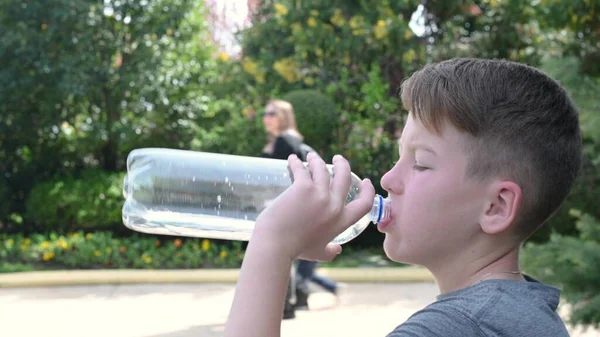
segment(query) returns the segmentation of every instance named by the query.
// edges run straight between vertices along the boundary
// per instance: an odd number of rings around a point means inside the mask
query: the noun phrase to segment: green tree
[[[338,122],[330,132],[333,137],[329,148],[322,149],[324,153],[341,153],[351,160],[357,174],[370,177],[376,182],[393,161],[389,152],[377,148],[383,144],[392,144],[395,133],[389,121],[402,122],[396,118],[402,111],[397,95],[397,89],[402,79],[425,62],[426,48],[421,38],[415,35],[408,25],[412,15],[420,1],[381,1],[374,3],[363,1],[300,1],[284,0],[280,1],[263,1],[252,17],[252,27],[243,31],[240,35],[244,56],[233,66],[236,70],[223,75],[227,82],[232,79],[249,84],[256,88],[252,93],[253,99],[247,104],[262,105],[269,98],[279,98],[295,90],[316,90],[329,96],[335,102]]]
[[[455,1],[451,4],[446,2],[434,2],[427,8],[432,17],[428,23],[434,43],[434,47],[431,54],[434,61],[455,57],[501,58],[538,65],[542,52],[539,48],[541,32],[536,18],[535,1],[509,0],[479,0],[477,1]]]
[[[557,56],[545,58],[540,68],[554,78],[561,82],[575,102],[580,112],[580,120],[583,136],[584,154],[581,172],[569,196],[563,205],[541,230],[531,240],[539,242],[547,240],[552,232],[568,235],[577,235],[574,218],[569,215],[570,209],[576,209],[600,218],[600,211],[597,207],[600,201],[600,192],[597,187],[600,183],[600,173],[597,168],[600,163],[600,119],[597,112],[600,107],[600,101],[597,97],[597,93],[600,89],[600,83],[598,79],[582,73],[580,60],[574,57],[563,57]]]
[[[6,184],[12,198],[9,209],[11,213],[23,213],[27,195],[33,184],[57,176],[76,175],[87,167],[115,172],[122,169],[127,152],[133,148],[143,146],[188,147],[200,127],[209,127],[215,117],[203,88],[213,74],[212,50],[207,37],[202,2],[188,0],[123,0],[119,1],[59,0],[50,3],[7,0],[0,3],[0,61],[4,65],[0,70],[0,170],[6,179]]]
[[[552,53],[558,55],[573,56],[580,60],[581,72],[594,77],[600,77],[600,48],[597,42],[600,38],[600,20],[599,16],[600,0],[575,0],[571,1],[557,0],[530,1],[535,4],[535,17],[544,31],[544,43],[552,47]]]

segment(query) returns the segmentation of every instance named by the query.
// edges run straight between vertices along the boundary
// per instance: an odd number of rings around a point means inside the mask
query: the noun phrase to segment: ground
[[[29,336],[60,337],[212,337],[221,336],[234,292],[234,285],[230,283],[178,285],[122,285],[72,286],[37,288],[0,288],[0,299],[1,335],[14,337]],[[343,291],[337,304],[335,297],[323,292],[317,292],[310,299],[311,310],[298,312],[296,319],[282,321],[282,337],[331,336],[384,336],[415,311],[433,301],[437,293],[437,287],[431,282],[414,283],[350,283]],[[572,337],[590,337],[600,335],[598,331],[580,332],[572,329]]]

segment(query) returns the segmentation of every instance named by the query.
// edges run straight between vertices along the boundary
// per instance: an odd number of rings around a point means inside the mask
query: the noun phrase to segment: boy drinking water
[[[384,250],[390,260],[427,267],[434,276],[441,293],[435,302],[416,313],[390,333],[390,337],[413,336],[568,336],[567,330],[556,312],[560,292],[521,273],[519,269],[519,251],[524,241],[542,225],[564,201],[578,173],[582,148],[577,109],[558,83],[533,67],[501,60],[453,59],[424,67],[404,82],[401,89],[402,102],[409,113],[400,141],[399,161],[382,177],[381,183],[392,203],[390,220],[378,225],[378,230],[385,233]],[[369,179],[362,182],[360,199],[344,205],[350,184],[350,168],[347,160],[338,155],[333,158],[335,176],[331,182],[324,162],[317,156],[309,155],[308,161],[313,173],[312,178],[297,157],[291,155],[288,162],[295,179],[293,185],[261,213],[246,252],[225,332],[225,336],[279,336],[284,299],[291,263],[298,258],[329,261],[342,251],[340,245],[327,245],[331,240],[370,210],[375,191]]]

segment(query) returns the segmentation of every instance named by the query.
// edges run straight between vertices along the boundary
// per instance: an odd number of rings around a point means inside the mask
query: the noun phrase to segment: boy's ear
[[[488,234],[498,234],[510,228],[514,221],[520,208],[522,201],[522,191],[519,185],[511,181],[499,181],[492,184],[490,187],[489,193],[486,198],[485,208],[480,221],[480,225],[483,231]]]

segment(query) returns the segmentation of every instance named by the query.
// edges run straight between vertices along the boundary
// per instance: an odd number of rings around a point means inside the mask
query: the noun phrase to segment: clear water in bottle
[[[123,223],[130,229],[145,233],[233,240],[249,240],[252,234],[256,218],[274,199],[289,187],[292,183],[286,160],[282,160],[159,148],[145,148],[132,151],[127,158],[127,173],[124,180],[123,190],[125,201],[122,211]],[[389,216],[389,203],[377,194],[372,211],[334,239],[332,243],[343,244],[358,236],[371,222],[378,222]],[[360,179],[352,173],[352,183],[347,199],[347,203],[357,197],[359,193]],[[327,165],[331,173],[333,165]]]

